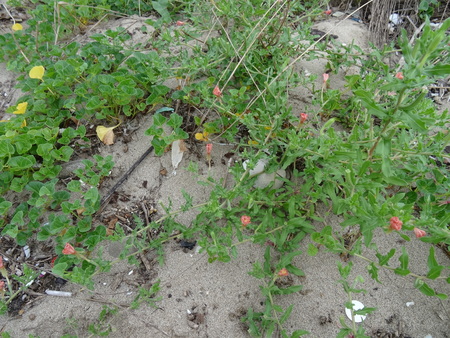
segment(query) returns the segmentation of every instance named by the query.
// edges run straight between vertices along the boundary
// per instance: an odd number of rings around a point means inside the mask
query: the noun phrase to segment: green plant
[[[74,282],[93,287],[92,277],[97,273],[108,270],[113,262],[104,261],[99,244],[105,240],[121,241],[126,245],[120,257],[138,265],[135,255],[145,250],[155,250],[162,264],[164,243],[175,237],[196,238],[211,261],[228,262],[239,255],[239,246],[247,242],[267,246],[263,263],[256,263],[250,274],[262,281],[261,291],[265,297],[264,312],[249,309],[244,320],[254,336],[269,336],[277,330],[284,336],[301,336],[304,330],[289,331],[283,326],[293,309],[292,305],[285,309],[276,304],[277,297],[299,291],[301,286],[281,287],[277,284],[286,272],[300,277],[303,272],[292,264],[303,238],[308,236],[332,252],[352,255],[367,262],[370,277],[377,281],[380,267],[415,279],[414,286],[425,295],[447,298],[445,294],[429,285],[436,279],[447,279],[447,267],[437,262],[432,244],[450,245],[449,228],[450,218],[448,170],[441,165],[450,137],[445,127],[449,112],[438,113],[427,95],[426,86],[450,73],[447,30],[450,26],[450,18],[434,32],[427,21],[420,37],[411,46],[405,32],[398,41],[405,61],[401,69],[391,69],[384,60],[394,50],[389,46],[367,54],[354,45],[330,49],[319,41],[313,43],[309,32],[314,16],[323,15],[320,0],[302,4],[292,1],[232,1],[215,2],[154,1],[146,4],[158,12],[161,18],[147,21],[142,31],[154,30],[150,51],[144,52],[143,46],[129,46],[130,34],[122,28],[91,36],[93,41],[83,44],[63,40],[85,20],[95,20],[100,14],[87,4],[58,5],[56,13],[51,1],[45,1],[32,10],[29,28],[0,36],[0,57],[8,63],[8,67],[21,73],[18,87],[25,92],[18,105],[7,110],[16,116],[0,126],[0,189],[4,196],[0,198],[0,230],[24,246],[33,235],[39,240],[54,239],[57,258],[52,272]],[[100,206],[99,184],[113,166],[111,158],[96,157],[83,161],[84,169],[75,170],[68,184],[60,180],[61,163],[71,160],[75,147],[89,147],[88,124],[103,121],[116,124],[144,113],[153,114],[153,124],[146,129],[157,154],[162,154],[177,139],[215,142],[220,138],[232,143],[242,159],[248,160],[246,168],[239,163],[228,168],[235,185],[227,190],[222,181],[210,177],[199,183],[212,187],[208,200],[193,206],[191,195],[183,193],[186,203],[178,210],[163,204],[165,215],[147,224],[136,218],[136,226],[128,234],[118,225],[108,237],[105,226],[93,226],[93,220]],[[427,274],[423,276],[410,270],[408,253],[403,247],[397,268],[387,265],[396,252],[381,253],[373,241],[374,231],[382,227],[387,235],[397,235],[408,241],[413,233],[421,241],[430,243]],[[329,225],[317,230],[313,222],[325,222],[317,207],[319,203],[327,206],[332,213],[343,217],[342,228],[355,230],[359,237],[351,247]],[[314,86],[314,79],[292,71],[295,62],[305,57],[326,59],[328,64],[321,89]],[[297,117],[289,105],[289,91],[301,84],[314,94],[313,104]],[[282,187],[273,183],[264,188],[253,188],[258,177],[249,173],[260,163],[265,163],[265,172],[291,171],[292,180],[279,176]],[[202,113],[194,116],[195,130],[185,128],[186,119],[169,106],[177,101],[194,107]],[[346,76],[347,88],[343,91],[329,89],[328,85],[343,67],[360,67],[359,74]],[[158,281],[149,290],[141,288],[131,307],[146,302],[153,306],[160,286]],[[352,293],[361,291],[347,281],[351,264],[339,267],[341,282],[351,301]],[[176,214],[197,208],[199,216],[188,226],[175,221]],[[184,84],[174,91],[162,84],[169,78],[180,78]],[[364,335],[364,327],[348,327],[343,323],[342,334]],[[170,25],[175,9],[182,10],[185,22]],[[24,203],[13,203],[10,194],[27,193]],[[362,255],[363,248],[375,251],[376,262]],[[200,33],[204,31],[218,32],[214,39],[207,39]],[[189,47],[173,54],[168,47],[174,45]],[[147,231],[158,230],[159,236],[149,241]],[[8,289],[6,305],[18,292]],[[115,5],[104,0],[101,4],[105,9],[113,9]],[[318,248],[310,244],[308,254],[316,255]],[[54,23],[42,20],[49,15],[55,15]],[[305,38],[311,41],[306,47],[302,42]],[[93,326],[96,333],[105,329]]]

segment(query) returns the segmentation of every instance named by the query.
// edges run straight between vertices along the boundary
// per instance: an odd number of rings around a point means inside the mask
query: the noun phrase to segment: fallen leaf
[[[96,131],[98,138],[106,145],[110,145],[114,144],[114,139],[115,135],[113,131],[113,129],[120,125],[115,125],[117,126],[111,127],[97,126]]]
[[[171,154],[173,169],[174,167],[174,173],[177,168],[183,157],[184,153],[187,149],[184,141],[182,140],[177,140],[172,143],[172,150]]]
[[[83,207],[81,208],[76,209],[77,214],[80,215],[87,209]]]

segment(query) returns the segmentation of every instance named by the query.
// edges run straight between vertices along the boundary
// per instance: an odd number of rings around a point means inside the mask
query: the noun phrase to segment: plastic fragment
[[[52,290],[48,290],[48,289],[44,292],[48,295],[62,297],[70,297],[72,296],[72,292],[67,292]]]

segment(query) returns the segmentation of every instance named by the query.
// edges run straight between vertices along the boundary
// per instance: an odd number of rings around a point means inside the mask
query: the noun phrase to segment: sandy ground
[[[174,240],[165,246],[166,260],[164,265],[153,264],[151,271],[129,265],[125,262],[114,265],[111,272],[96,276],[96,287],[94,293],[76,285],[66,284],[62,290],[74,292],[71,298],[43,296],[37,298],[22,315],[13,317],[0,316],[0,331],[9,332],[12,337],[60,337],[65,334],[87,337],[92,335],[87,331],[88,325],[97,321],[103,305],[113,306],[128,303],[136,296],[137,286],[161,281],[160,301],[156,303],[156,308],[144,305],[136,310],[119,307],[119,313],[105,320],[113,327],[109,337],[247,337],[246,327],[239,320],[249,307],[259,310],[264,299],[259,290],[260,281],[247,274],[254,262],[263,261],[264,247],[248,244],[239,247],[239,256],[230,263],[208,263],[206,254],[198,253],[197,247],[192,250],[183,250]],[[380,285],[368,277],[365,262],[352,258],[354,266],[351,278],[361,275],[366,281],[359,286],[367,290],[367,294],[358,294],[353,297],[368,307],[376,307],[377,311],[367,317],[363,324],[369,336],[394,337],[450,337],[450,302],[424,296],[413,287],[413,278],[403,277],[380,270]],[[311,257],[304,253],[295,260],[295,264],[305,272],[305,277],[289,277],[289,282],[303,286],[302,291],[293,295],[277,297],[277,302],[285,307],[294,303],[294,310],[286,325],[289,331],[300,329],[311,331],[310,337],[335,337],[341,326],[339,322],[341,316],[350,325],[350,320],[346,318],[344,304],[348,299],[338,281],[340,277],[336,266],[339,256],[325,252],[322,248],[317,256]],[[166,203],[170,197],[175,209],[184,203],[182,188],[192,196],[195,203],[204,202],[209,196],[209,189],[197,184],[195,180],[205,180],[208,174],[216,178],[225,177],[227,169],[221,162],[222,155],[228,150],[227,146],[215,145],[213,159],[215,164],[209,172],[205,160],[199,160],[192,145],[182,161],[176,175],[172,175],[170,153],[159,157],[151,154],[144,160],[120,189],[119,193],[131,196],[125,207],[145,200],[157,206],[158,202]],[[149,146],[149,139],[143,133],[151,124],[151,116],[139,117],[139,128],[132,136],[132,141],[125,144],[120,137],[112,147],[102,146],[100,152],[103,156],[110,154],[116,164],[111,177],[102,187],[104,194]],[[332,27],[340,42],[357,44],[367,49],[367,31],[364,25],[351,21],[344,21],[338,27],[336,18],[317,24],[318,28],[325,30]],[[426,261],[428,246],[418,240],[404,244],[410,256],[410,265],[418,273],[427,273]],[[373,235],[380,251],[386,253],[392,248],[401,248],[397,237],[378,231]],[[300,88],[290,95],[295,114],[302,111],[309,95]],[[324,71],[325,62],[313,61],[300,63],[297,69],[306,69],[312,74],[321,75]],[[106,244],[106,258],[116,258],[120,251],[120,243]],[[190,161],[198,162],[200,176],[196,179],[186,169]],[[132,20],[138,26],[140,19],[133,18],[113,23],[133,30]],[[179,216],[178,221],[188,225],[196,215],[193,211]],[[449,284],[436,282],[431,285],[440,292],[450,293]],[[327,223],[339,230],[340,218],[330,215]],[[448,258],[438,249],[437,258],[442,265],[449,265]],[[342,75],[332,75],[334,86],[343,85]],[[2,85],[8,81],[8,74],[1,70]],[[155,257],[149,252],[147,259],[152,263]],[[302,247],[305,252],[309,242],[305,240]],[[160,175],[164,167],[169,174]],[[162,209],[158,207],[158,215],[163,215]],[[390,262],[398,262],[395,256]],[[324,225],[317,224],[318,230]],[[143,181],[148,181],[145,189]],[[115,212],[110,208],[105,212]]]

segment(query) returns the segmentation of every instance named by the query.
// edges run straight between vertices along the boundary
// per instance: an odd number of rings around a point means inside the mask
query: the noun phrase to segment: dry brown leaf
[[[80,208],[76,209],[77,214],[80,215],[87,209],[83,207]]]
[[[112,127],[97,126],[96,131],[98,138],[106,145],[110,145],[114,144],[114,141],[115,135],[113,131],[113,129],[117,127],[119,125]]]
[[[172,150],[171,154],[172,164],[174,169],[174,173],[182,159],[185,151],[187,151],[187,148],[184,141],[182,140],[177,140],[172,143]]]

